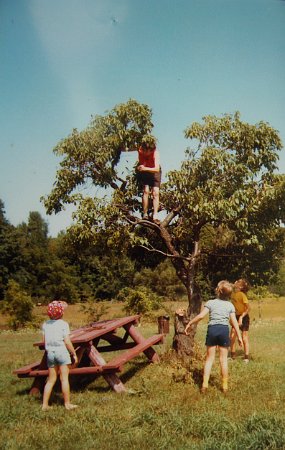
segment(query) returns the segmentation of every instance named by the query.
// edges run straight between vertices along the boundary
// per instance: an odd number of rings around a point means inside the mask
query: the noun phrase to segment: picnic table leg
[[[135,327],[133,324],[128,324],[124,326],[124,327],[132,338],[137,344],[144,343],[145,339],[139,332]],[[150,347],[144,351],[144,354],[148,357],[149,361],[154,362],[159,362],[159,356],[152,347]]]
[[[115,373],[111,374],[113,373],[106,374],[102,374],[106,381],[115,392],[120,393],[126,392],[126,389],[124,385]],[[91,345],[89,351],[89,357],[91,361],[92,361],[94,365],[100,365],[102,366],[106,364],[106,361],[93,345]]]
[[[42,393],[43,392],[46,380],[46,377],[35,377],[30,390],[29,393],[31,395],[36,396]],[[47,354],[45,350],[43,357],[39,366],[38,365],[38,370],[45,369],[47,368]]]

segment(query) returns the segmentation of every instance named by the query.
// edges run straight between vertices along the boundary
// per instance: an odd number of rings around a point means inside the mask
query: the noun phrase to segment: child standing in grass
[[[234,284],[234,291],[231,296],[231,300],[235,308],[236,318],[238,322],[239,327],[242,333],[242,337],[244,349],[244,362],[249,363],[249,338],[248,334],[250,322],[249,313],[249,304],[248,299],[246,294],[250,287],[248,282],[244,279],[238,279]],[[232,328],[231,333],[231,355],[232,359],[235,359],[235,347],[236,333],[234,328]]]
[[[47,313],[50,318],[43,325],[43,329],[45,348],[47,355],[47,362],[49,375],[44,389],[42,409],[44,411],[50,409],[49,404],[49,400],[59,372],[65,408],[69,410],[76,408],[77,406],[70,403],[69,367],[68,366],[71,362],[70,352],[72,355],[75,363],[78,362],[75,350],[69,336],[70,330],[68,323],[62,319],[64,310],[67,306],[67,302],[57,301],[53,301],[48,306]]]
[[[196,317],[189,321],[185,329],[185,333],[187,334],[190,327],[204,318],[209,312],[209,320],[206,339],[207,353],[204,367],[203,382],[201,392],[204,393],[207,391],[209,379],[213,363],[215,359],[216,347],[219,347],[219,356],[222,379],[222,389],[225,394],[228,390],[228,349],[230,345],[229,326],[228,327],[229,321],[236,331],[239,343],[242,345],[242,339],[237,321],[235,315],[235,310],[233,305],[230,300],[231,295],[234,287],[227,281],[223,280],[218,283],[216,290],[217,298],[206,302],[203,309]]]

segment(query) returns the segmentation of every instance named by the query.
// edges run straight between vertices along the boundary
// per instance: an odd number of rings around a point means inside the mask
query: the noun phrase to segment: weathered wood
[[[118,344],[117,344],[102,346],[101,345],[97,347],[96,345],[96,347],[98,351],[103,353],[106,352],[112,352],[116,351],[129,349],[135,347],[137,343],[133,342],[126,342],[128,343]]]
[[[83,380],[86,374],[88,380],[101,374],[113,390],[117,392],[125,392],[127,389],[115,373],[122,369],[123,365],[143,352],[151,362],[159,361],[159,356],[151,346],[163,341],[164,334],[159,334],[146,339],[142,336],[135,326],[139,322],[140,315],[133,316],[116,319],[97,322],[73,331],[70,336],[76,351],[78,359],[77,363],[70,366],[69,374]],[[37,394],[43,391],[46,378],[48,375],[46,352],[45,351],[42,360],[32,363],[14,371],[17,376],[21,378],[26,377],[34,377],[34,381],[30,393]],[[124,350],[124,352],[107,363],[100,352],[109,351]],[[125,332],[123,337],[116,334],[118,329],[124,329]],[[40,348],[44,349],[44,344],[42,341],[34,344]],[[109,345],[98,345],[101,340],[106,341]],[[126,342],[130,336],[133,342]]]
[[[104,374],[104,371],[102,374],[104,378],[106,381],[115,392],[120,393],[126,392],[126,389],[124,385],[115,373],[108,374]],[[94,346],[90,346],[89,355],[91,361],[96,365],[102,366],[106,365],[106,362],[100,353],[96,350]]]
[[[41,361],[37,361],[37,362],[32,363],[22,367],[13,371],[13,375],[14,374],[18,375],[19,378],[24,377],[31,372],[31,370],[35,369],[36,368],[40,366]]]
[[[194,351],[193,347],[194,343],[194,335],[191,334],[195,332],[196,326],[191,327],[190,335],[185,335],[185,328],[189,320],[188,314],[187,314],[186,310],[182,309],[178,309],[175,313],[175,319],[174,323],[175,333],[173,340],[173,347],[176,351],[178,356],[182,358],[192,356]]]
[[[141,315],[133,315],[135,316],[130,316],[122,318],[97,322],[88,326],[84,330],[84,327],[80,328],[78,332],[75,330],[71,332],[70,337],[72,341],[73,345],[89,342],[97,338],[103,338],[103,336],[110,333],[118,328],[120,328],[129,323],[135,323],[139,321]],[[34,346],[38,346],[40,347],[44,346],[43,340],[35,343]]]
[[[138,344],[133,348],[114,358],[110,362],[103,366],[103,371],[116,369],[114,370],[120,371],[125,363],[137,356],[141,353],[146,351],[146,349],[150,350],[151,348],[150,346],[155,344],[163,340],[163,334],[159,334],[161,335],[156,335],[149,338],[145,339],[139,344]],[[157,361],[160,359],[154,359]]]
[[[141,344],[145,342],[145,339],[139,332],[132,324],[126,324],[124,327],[128,332],[133,339],[137,344]],[[157,362],[159,361],[159,357],[157,353],[149,346],[151,348],[145,348],[147,349],[143,350],[144,353],[148,358],[151,362]]]

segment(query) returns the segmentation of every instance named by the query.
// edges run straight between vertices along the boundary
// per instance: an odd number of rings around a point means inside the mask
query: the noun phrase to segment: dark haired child
[[[247,363],[249,362],[249,327],[250,323],[249,310],[249,302],[246,294],[250,288],[249,283],[244,279],[238,279],[234,284],[234,291],[231,296],[231,300],[235,308],[236,318],[238,322],[240,330],[241,330],[244,349],[244,362]],[[235,347],[236,333],[234,328],[232,328],[231,333],[231,355],[232,359],[235,359]]]

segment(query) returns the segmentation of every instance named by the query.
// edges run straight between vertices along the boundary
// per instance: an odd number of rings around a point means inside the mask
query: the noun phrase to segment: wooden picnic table
[[[97,376],[101,374],[113,390],[117,392],[125,392],[126,388],[116,373],[122,371],[124,364],[144,352],[150,362],[159,362],[159,356],[151,346],[162,342],[164,338],[164,334],[157,334],[148,338],[144,338],[138,330],[137,326],[139,322],[140,316],[135,315],[116,319],[99,321],[72,331],[70,337],[76,351],[79,363],[70,365],[70,376],[79,377],[78,382],[80,382],[80,377]],[[34,381],[30,390],[30,394],[36,394],[43,391],[46,379],[48,375],[47,359],[43,340],[33,345],[44,351],[42,359],[38,361],[13,371],[19,378],[34,377]],[[122,351],[107,362],[103,359],[102,352]]]

